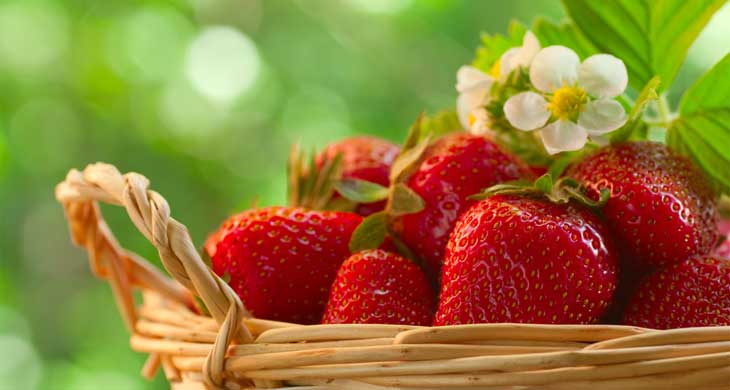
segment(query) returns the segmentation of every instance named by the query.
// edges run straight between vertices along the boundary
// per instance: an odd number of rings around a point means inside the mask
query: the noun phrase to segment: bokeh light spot
[[[223,102],[229,102],[248,90],[252,88],[259,74],[261,63],[255,44],[244,34],[234,28],[217,26],[204,29],[192,42],[188,49],[185,68],[187,76],[196,90],[202,94],[216,101]]]
[[[349,125],[349,109],[344,100],[336,93],[328,89],[318,86],[304,86],[287,101],[281,126],[283,132],[290,141],[300,141],[304,147],[320,147],[327,143],[349,135],[353,132]]]
[[[166,80],[177,73],[185,53],[186,45],[194,33],[194,28],[191,22],[179,12],[170,7],[148,6],[139,9],[123,20],[116,33],[109,36],[106,47],[107,57],[113,69],[123,77],[134,80],[151,81]]]
[[[166,128],[174,135],[184,138],[191,138],[195,140],[201,140],[210,135],[211,131],[220,130],[218,126],[225,115],[224,110],[211,102],[194,89],[187,80],[176,80],[168,85],[163,91],[160,97],[159,108],[160,117]]]
[[[0,5],[0,68],[4,67],[10,71],[22,74],[37,73],[51,66],[58,66],[57,60],[66,52],[69,43],[68,20],[62,8],[50,2],[25,2],[11,2]]]
[[[0,334],[0,351],[2,351],[3,357],[0,361],[0,384],[8,389],[35,389],[40,381],[42,368],[42,364],[36,351],[32,345],[25,339],[13,334]]]
[[[347,0],[351,5],[358,10],[370,13],[391,14],[399,12],[404,10],[412,4],[412,0]]]

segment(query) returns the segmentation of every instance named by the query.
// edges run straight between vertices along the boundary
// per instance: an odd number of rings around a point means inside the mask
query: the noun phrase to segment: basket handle
[[[124,207],[135,226],[157,249],[163,265],[169,274],[179,283],[201,299],[213,317],[221,326],[216,341],[206,362],[207,379],[217,386],[221,386],[224,358],[229,344],[235,339],[241,342],[250,342],[254,339],[248,329],[242,325],[242,318],[250,316],[235,292],[203,262],[193,243],[185,226],[171,217],[168,203],[160,194],[149,189],[149,180],[143,176],[133,172],[122,175],[114,166],[102,163],[89,164],[81,173],[74,169],[69,172],[65,180],[56,186],[56,197],[63,206],[74,244],[87,248],[92,269],[100,277],[108,278],[126,325],[133,333],[136,315],[130,286],[140,286],[152,289],[167,297],[189,305],[189,294],[141,257],[122,249],[101,215],[98,201]]]

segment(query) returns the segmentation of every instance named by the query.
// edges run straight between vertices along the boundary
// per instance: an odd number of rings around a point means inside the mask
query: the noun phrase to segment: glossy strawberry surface
[[[624,260],[626,269],[645,270],[677,263],[697,254],[708,253],[716,242],[715,227],[716,212],[710,187],[700,171],[694,167],[690,161],[674,152],[662,144],[650,142],[631,142],[602,148],[567,171],[566,175],[574,178],[586,184],[592,196],[597,197],[598,190],[605,188],[611,191],[610,199],[602,210]]]
[[[406,245],[422,259],[431,275],[439,274],[446,244],[458,217],[476,201],[467,198],[495,184],[522,178],[533,178],[529,168],[515,156],[502,149],[495,143],[483,137],[462,132],[448,134],[438,139],[426,149],[421,166],[409,177],[407,185],[425,200],[425,207],[421,212],[407,215],[396,221],[395,228]]]
[[[674,264],[645,278],[630,301],[625,311],[623,322],[626,324],[659,329],[690,327],[730,325],[730,260],[709,256],[697,256],[683,262]]]
[[[320,167],[324,158],[332,159],[338,154],[342,154],[342,169],[341,174],[343,178],[360,179],[385,186],[389,186],[389,175],[391,166],[400,151],[400,147],[386,140],[371,136],[356,136],[344,139],[326,146],[318,156],[317,160]],[[365,216],[381,210],[385,207],[385,201],[358,205],[356,210],[358,214]]]
[[[229,283],[237,293],[246,307],[258,318],[309,324],[320,322],[330,287],[340,266],[349,256],[348,242],[353,231],[361,221],[361,217],[353,213],[339,212],[312,211],[300,208],[278,207],[270,207],[245,211],[228,219],[218,231],[210,236],[205,248],[211,257],[213,269],[219,275],[229,277]]]
[[[606,227],[596,216],[581,206],[570,204],[554,204],[545,200],[507,195],[496,195],[474,205],[460,218],[448,243],[442,274],[440,302],[434,321],[434,325],[507,322],[552,324],[586,324],[595,322],[605,311],[616,288],[617,272],[617,258]]]
[[[322,322],[326,324],[351,323],[372,324],[390,324],[431,325],[434,308],[434,294],[424,273],[416,264],[396,254],[378,249],[355,253],[343,263],[333,284]]]

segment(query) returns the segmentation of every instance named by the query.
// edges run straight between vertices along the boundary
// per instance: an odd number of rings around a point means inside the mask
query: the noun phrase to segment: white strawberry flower
[[[626,67],[620,59],[608,54],[597,54],[589,57],[581,63],[576,52],[564,46],[550,46],[541,50],[533,59],[530,68],[530,81],[540,93],[529,91],[517,94],[508,99],[504,106],[505,116],[513,127],[525,131],[538,130],[548,154],[581,149],[590,137],[600,141],[602,135],[621,127],[626,121],[626,113],[622,106],[614,98],[623,93],[627,85],[628,79]]]
[[[494,82],[494,78],[471,66],[462,66],[457,73],[457,83],[456,88],[459,93],[457,100],[457,113],[462,126],[466,129],[471,129],[475,123],[480,110],[484,110],[483,106],[487,103],[490,90]]]
[[[497,63],[499,66],[499,79],[504,80],[514,70],[520,67],[528,68],[536,55],[541,49],[540,43],[534,34],[528,30],[523,37],[523,46],[510,48],[502,55]]]
[[[489,93],[494,82],[498,80],[504,81],[511,72],[519,67],[528,67],[533,59],[540,49],[540,43],[531,31],[527,31],[524,36],[522,46],[510,48],[494,64],[489,74],[471,66],[462,66],[457,73],[457,83],[456,88],[459,94],[457,101],[457,113],[462,126],[475,134],[483,135],[491,132],[487,122],[488,116],[484,107],[489,101]]]

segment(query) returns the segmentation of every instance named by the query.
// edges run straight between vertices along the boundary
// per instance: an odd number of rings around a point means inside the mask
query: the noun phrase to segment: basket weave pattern
[[[74,244],[86,248],[93,273],[109,281],[122,318],[131,334],[131,349],[150,354],[141,374],[151,378],[161,366],[173,389],[220,389],[296,387],[303,389],[440,389],[463,388],[495,389],[730,389],[730,327],[692,328],[662,331],[615,325],[559,325],[491,324],[433,327],[382,325],[299,325],[252,318],[232,289],[203,263],[184,225],[172,218],[165,198],[149,189],[149,180],[136,173],[121,174],[114,166],[99,163],[88,166],[83,172],[72,170],[56,188],[56,198],[63,204]],[[121,247],[101,216],[98,201],[124,207],[137,229],[154,245],[172,280],[139,256]],[[200,314],[193,303],[193,296],[199,297],[211,316]],[[136,307],[132,290],[142,290],[143,303]]]

